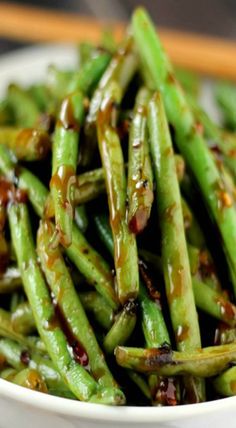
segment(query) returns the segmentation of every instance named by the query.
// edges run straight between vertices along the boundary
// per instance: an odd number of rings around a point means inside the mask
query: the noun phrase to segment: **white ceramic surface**
[[[181,406],[174,408],[153,408],[149,407],[143,408],[132,407],[116,408],[92,404],[83,403],[51,396],[28,390],[0,379],[0,428],[106,428],[118,427],[127,428],[135,426],[153,428],[221,428],[226,424],[228,428],[236,428],[236,397],[229,398],[207,403],[196,405]],[[0,59],[0,97],[3,96],[7,83],[13,80],[25,84],[44,78],[48,64],[55,63],[65,68],[72,66],[76,63],[76,55],[74,49],[69,46],[49,46],[29,48],[5,56]],[[211,85],[207,81],[204,86],[203,99],[205,106],[214,114],[211,98]]]

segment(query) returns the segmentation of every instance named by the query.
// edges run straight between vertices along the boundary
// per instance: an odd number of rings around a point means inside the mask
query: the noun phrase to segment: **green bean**
[[[91,95],[91,93],[98,83],[101,77],[105,71],[109,64],[111,58],[109,54],[104,52],[96,56],[92,57],[84,64],[78,72],[74,74],[68,85],[68,93],[73,92],[78,90],[82,91],[85,95]]]
[[[105,247],[109,252],[112,257],[114,256],[114,245],[111,228],[109,222],[107,215],[103,214],[95,214],[93,217],[94,223],[100,239],[104,245]]]
[[[11,381],[16,384],[27,388],[30,389],[41,392],[46,393],[48,392],[47,386],[44,380],[38,371],[34,369],[26,368],[15,375]]]
[[[62,70],[58,68],[58,67],[54,65],[50,65],[48,68],[47,73],[47,83],[46,85],[48,89],[50,96],[54,99],[58,101],[58,100],[62,100],[67,94],[68,96],[67,90],[69,83],[73,77],[74,73],[74,71],[70,70]]]
[[[37,105],[29,94],[24,89],[17,85],[12,84],[8,87],[7,98],[7,102],[13,113],[14,119],[16,126],[20,126],[24,128],[31,127],[35,125],[38,118],[40,114],[40,110],[39,110]]]
[[[40,260],[42,268],[56,303],[62,314],[73,336],[72,342],[76,341],[78,348],[81,348],[80,352],[77,357],[81,364],[86,365],[88,359],[91,369],[92,374],[101,386],[108,387],[115,386],[115,382],[105,362],[104,357],[99,347],[95,336],[89,323],[78,295],[76,292],[70,276],[61,254],[59,248],[52,248],[49,243],[54,232],[54,225],[48,221],[41,221],[37,236],[37,250]]]
[[[199,75],[196,74],[187,70],[180,68],[176,68],[175,71],[177,78],[185,91],[188,94],[195,98],[199,95],[200,85],[200,79]]]
[[[40,160],[46,157],[51,145],[49,137],[47,133],[39,129],[29,128],[23,128],[25,129],[10,127],[0,127],[0,144],[3,144],[13,151],[17,158],[21,160],[30,161]]]
[[[28,170],[24,168],[20,168],[18,172],[18,187],[21,189],[26,191],[29,199],[37,215],[41,218],[44,214],[44,209],[46,202],[48,191],[38,178]]]
[[[31,343],[28,338],[23,336],[21,333],[16,331],[11,321],[11,314],[7,311],[1,308],[0,309],[0,336],[3,337],[17,341],[18,343],[23,345],[29,347]]]
[[[216,340],[217,344],[223,345],[232,343],[236,342],[236,328],[227,328],[227,326],[223,324],[223,325],[216,329]]]
[[[236,110],[235,103],[236,89],[235,85],[232,84],[228,82],[221,82],[217,84],[215,92],[215,97],[223,115],[224,123],[226,126],[233,130],[236,130]]]
[[[35,322],[32,310],[28,302],[23,302],[19,304],[18,304],[14,311],[12,311],[11,316],[11,323],[13,328],[16,332],[21,334],[23,335],[27,335],[35,331],[36,325],[35,327]]]
[[[213,380],[213,385],[215,390],[222,396],[229,396],[236,395],[236,367],[232,367],[227,370],[218,376]]]
[[[106,335],[103,342],[103,346],[105,350],[108,354],[112,354],[115,348],[119,345],[125,344],[131,335],[135,327],[137,318],[136,315],[136,305],[133,301],[128,301],[124,306],[121,312],[117,316],[111,328]]]
[[[0,232],[0,272],[4,272],[6,269],[9,262],[9,250],[8,245],[3,232]],[[1,182],[0,185],[1,187]]]
[[[85,203],[98,197],[100,194],[105,193],[105,181],[104,172],[102,168],[94,170],[81,174],[77,176],[77,182],[75,192],[75,203],[76,205]]]
[[[95,56],[91,56],[81,67],[78,71],[63,71],[58,69],[54,66],[49,67],[48,79],[48,83],[49,89],[51,94],[58,99],[62,99],[71,93],[76,91],[80,91],[89,96],[96,85],[99,81],[102,75],[105,71],[109,63],[110,59],[110,55],[107,53],[101,53]]]
[[[79,297],[86,312],[91,313],[98,324],[102,326],[105,330],[109,330],[113,324],[114,318],[114,313],[112,308],[108,305],[106,301],[100,294],[95,291],[91,291],[89,292],[85,292],[79,293]]]
[[[0,103],[0,125],[2,126],[11,125],[14,123],[14,119],[12,111],[7,100],[1,100]]]
[[[236,355],[236,344],[215,346],[189,352],[181,352],[173,351],[169,348],[165,347],[157,349],[156,348],[150,349],[119,347],[116,348],[115,353],[116,359],[119,365],[126,368],[135,370],[144,373],[156,373],[162,376],[170,376],[189,375],[207,378],[214,376],[226,369],[229,365],[235,361]]]
[[[196,119],[203,125],[204,129],[204,134],[209,141],[208,144],[211,150],[217,154],[219,152],[223,158],[224,163],[230,170],[234,176],[234,179],[236,179],[236,162],[235,158],[236,150],[236,135],[219,127],[198,104],[192,97],[188,97],[188,101],[192,109]]]
[[[19,371],[24,369],[28,366],[30,368],[35,369],[42,375],[46,382],[49,388],[54,388],[58,390],[67,391],[67,386],[62,380],[60,375],[54,366],[51,360],[37,352],[31,352],[25,347],[11,340],[7,339],[0,339],[0,354],[6,361],[8,365],[12,366],[15,370]]]
[[[151,93],[144,87],[139,90],[136,99],[134,112],[134,116],[131,124],[129,136],[129,150],[128,173],[127,193],[128,201],[128,223],[131,231],[136,234],[142,231],[146,226],[150,215],[153,199],[153,180],[151,164],[147,139],[147,108]]]
[[[98,118],[98,114],[102,100],[104,97],[104,93],[111,82],[116,82],[120,88],[121,93],[119,98],[122,99],[128,86],[136,71],[138,63],[136,54],[133,52],[132,47],[133,42],[130,36],[128,36],[119,47],[102,77],[94,94],[91,100],[89,111],[86,118],[85,127],[86,144],[89,149],[83,155],[82,160],[82,164],[86,166],[90,161],[96,141],[96,123]]]
[[[9,309],[11,313],[15,311],[18,305],[24,302],[25,300],[25,299],[22,292],[18,290],[19,291],[14,291],[11,295],[9,307]],[[15,269],[18,271],[19,276],[20,276],[20,272],[18,268]],[[22,287],[22,282],[21,285]]]
[[[26,191],[29,198],[32,204],[34,209],[39,216],[43,216],[44,208],[48,191],[38,178],[28,170],[24,168],[18,168],[16,163],[16,159],[11,151],[8,150],[6,146],[0,145],[0,170],[6,177],[11,183],[17,183],[19,188]]]
[[[236,307],[230,302],[224,298],[224,296],[208,286],[195,278],[193,278],[193,288],[195,299],[196,304],[198,308],[204,311],[210,315],[224,322],[230,326],[235,327],[236,325]]]
[[[96,290],[104,297],[107,302],[115,311],[118,307],[117,297],[113,288],[113,277],[108,265],[105,261],[89,244],[77,227],[73,225],[72,239],[72,243],[69,248],[66,249],[66,254],[84,276],[89,284],[95,287]]]
[[[173,151],[166,120],[163,106],[160,95],[156,94],[154,98],[151,100],[148,118],[148,123],[150,134],[150,142],[151,152],[153,159],[157,190],[159,195],[158,208],[162,234],[162,261],[168,301],[174,330],[177,336],[178,325],[185,325],[189,333],[183,342],[176,337],[179,349],[183,350],[193,349],[200,346],[200,336],[193,296],[188,257],[186,243],[184,235],[184,229],[179,188],[174,163]]]
[[[0,377],[5,380],[12,381],[14,377],[17,373],[17,370],[16,370],[12,368],[7,368],[3,370],[0,373]]]
[[[177,345],[177,349],[183,351],[190,351],[201,346],[201,341],[192,285],[190,269],[185,236],[179,186],[176,172],[172,146],[163,104],[160,93],[156,93],[149,104],[148,123],[150,138],[150,149],[153,161],[154,174],[156,181],[158,200],[158,210],[162,239],[161,245],[163,270],[166,292],[170,311],[171,319]],[[203,385],[196,379],[196,385],[198,389],[199,399],[202,399],[203,391]],[[189,384],[186,378],[185,384]]]
[[[96,45],[95,47],[92,43],[85,41],[78,44],[78,58],[79,64],[81,67],[95,55],[97,54]]]
[[[93,403],[111,405],[124,405],[125,403],[125,398],[123,392],[118,389],[112,388],[103,388],[105,389],[100,389],[100,390],[96,395],[92,396],[90,400],[89,401]]]
[[[205,141],[202,136],[202,130],[195,121],[190,107],[181,89],[175,79],[172,68],[157,36],[156,29],[152,25],[147,14],[141,9],[137,9],[133,16],[132,25],[135,41],[142,59],[150,74],[151,78],[155,83],[155,88],[160,89],[163,95],[168,118],[169,122],[174,126],[177,146],[184,157],[187,165],[192,172],[199,186],[210,214],[217,224],[221,237],[224,251],[227,259],[233,285],[236,294],[236,254],[235,250],[236,234],[236,212],[233,206],[225,205],[222,195],[222,191],[227,194],[223,181],[214,159],[206,145]]]
[[[44,207],[48,193],[48,191],[44,185],[40,181],[37,177],[28,170],[24,168],[18,168],[14,155],[4,146],[0,145],[0,170],[6,177],[11,183],[18,183],[19,188],[26,191],[29,199],[36,213],[41,217],[43,216],[44,212]]]
[[[6,176],[7,180],[14,183],[17,181],[16,178],[15,170],[16,164],[16,158],[14,154],[8,149],[4,145],[0,145],[0,170],[3,175]]]
[[[50,187],[55,209],[56,235],[55,233],[54,241],[58,240],[64,247],[68,247],[71,243],[72,239],[72,225],[74,213],[74,197],[76,177],[75,176],[77,163],[79,131],[82,123],[84,114],[83,101],[83,95],[79,92],[74,92],[65,99],[61,106],[59,118],[55,131],[53,145],[52,177],[50,183]]]
[[[177,177],[180,184],[183,179],[185,171],[185,163],[184,159],[181,155],[177,154],[174,155],[175,161],[175,162]]]
[[[66,338],[57,323],[55,317],[55,313],[47,287],[37,262],[37,258],[31,234],[27,209],[24,204],[12,204],[9,208],[9,218],[11,235],[15,250],[24,288],[33,311],[34,316],[38,330],[42,338],[45,343],[51,357],[66,383],[74,394],[80,399],[87,401],[96,391],[97,385],[87,371],[72,358],[68,350]]]
[[[75,208],[75,217],[74,219],[75,223],[82,233],[85,233],[88,227],[88,219],[86,211],[86,207],[83,205],[81,205]]]
[[[40,111],[41,112],[45,113],[49,111],[50,111],[50,107],[52,103],[52,101],[48,88],[43,84],[35,84],[30,86],[27,92],[34,101]]]
[[[108,50],[106,51],[113,53],[116,51],[117,47],[116,41],[115,41],[113,32],[112,31],[110,28],[106,28],[102,31],[101,42],[102,49]]]
[[[106,188],[105,187],[105,182],[103,168],[99,168],[94,170],[86,172],[77,176],[76,180],[75,195],[74,194],[75,202],[75,206],[83,204],[88,202],[96,198],[105,192]],[[45,210],[45,216],[50,218],[54,217],[54,208],[53,201],[50,195],[47,200]]]
[[[114,258],[116,273],[118,298],[122,305],[126,303],[129,299],[135,299],[138,294],[138,265],[136,241],[134,234],[129,231],[126,219],[126,184],[123,155],[118,134],[112,126],[112,103],[119,98],[119,88],[115,83],[105,91],[103,100],[98,115],[97,125],[99,149],[105,176],[106,185],[110,215],[110,220],[114,242]]]

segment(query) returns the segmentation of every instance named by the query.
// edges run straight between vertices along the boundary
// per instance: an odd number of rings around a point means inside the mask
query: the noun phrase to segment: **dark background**
[[[141,4],[147,7],[153,18],[158,25],[212,35],[221,36],[230,39],[236,39],[236,0],[145,0],[141,1],[131,0],[22,0],[8,1],[11,3],[26,4],[48,8],[53,8],[70,12],[76,12],[93,16],[100,18],[128,20],[131,13],[134,7]],[[15,48],[22,47],[20,43],[0,39],[0,54]]]

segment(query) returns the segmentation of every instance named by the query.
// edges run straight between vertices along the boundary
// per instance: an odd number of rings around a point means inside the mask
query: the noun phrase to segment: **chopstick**
[[[113,29],[116,40],[120,40],[124,31],[125,27],[124,23],[114,22],[101,22],[91,18],[78,15],[41,9],[32,7],[9,4],[5,2],[0,2],[0,36],[12,39],[34,42],[78,42],[86,40],[97,43],[100,39],[102,29],[109,27]],[[161,28],[160,32],[163,43],[175,65],[206,75],[228,79],[236,81],[236,42],[228,41],[223,39],[189,33]]]

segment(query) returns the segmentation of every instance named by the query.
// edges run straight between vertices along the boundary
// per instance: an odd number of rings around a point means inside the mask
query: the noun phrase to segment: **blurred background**
[[[134,7],[141,4],[147,8],[158,25],[183,30],[206,34],[214,35],[236,40],[236,0],[142,0],[65,0],[16,0],[8,2],[60,10],[70,12],[75,12],[103,19],[128,20],[131,13]],[[0,39],[0,54],[22,46],[22,44],[4,39]]]

